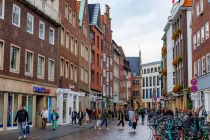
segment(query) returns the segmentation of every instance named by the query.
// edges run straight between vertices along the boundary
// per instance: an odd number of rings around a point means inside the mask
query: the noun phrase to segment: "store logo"
[[[42,93],[50,93],[50,89],[47,89],[43,87],[33,87],[33,91],[35,92]]]

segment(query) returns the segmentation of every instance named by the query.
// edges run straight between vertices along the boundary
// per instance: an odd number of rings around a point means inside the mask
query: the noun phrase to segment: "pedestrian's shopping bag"
[[[30,126],[26,124],[25,128],[25,132],[26,134],[30,134]]]
[[[132,121],[130,120],[128,124],[130,128],[132,125]]]

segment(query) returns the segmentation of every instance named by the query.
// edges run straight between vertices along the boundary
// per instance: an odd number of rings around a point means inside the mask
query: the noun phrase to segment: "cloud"
[[[126,0],[89,0],[89,2],[94,3],[96,2],[101,4],[102,13],[104,13],[104,5],[106,4],[110,5],[111,11],[110,9],[112,21],[113,39],[117,44],[123,47],[126,56],[138,56],[139,47],[141,48],[142,54],[142,59],[143,63],[151,62],[153,61],[157,61],[161,59],[161,54],[162,40],[161,40],[163,33],[163,29],[167,21],[167,18],[170,14],[170,8],[172,7],[171,0]]]

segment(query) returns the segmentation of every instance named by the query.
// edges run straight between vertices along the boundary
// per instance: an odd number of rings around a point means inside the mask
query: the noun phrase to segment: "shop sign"
[[[42,87],[33,87],[33,91],[35,92],[42,93],[48,93],[49,94],[50,93],[50,89],[49,89]]]

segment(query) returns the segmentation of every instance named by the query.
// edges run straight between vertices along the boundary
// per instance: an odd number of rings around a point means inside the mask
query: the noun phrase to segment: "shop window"
[[[5,3],[5,0],[0,0],[0,18],[3,19],[4,19],[4,11],[5,7],[4,9],[5,5],[4,7]]]
[[[4,42],[0,40],[0,70],[3,70],[4,58]]]
[[[29,51],[26,51],[25,58],[25,74],[29,76],[33,76],[33,53]]]
[[[53,60],[49,60],[48,63],[48,80],[50,81],[54,81],[54,77],[55,65],[55,61]]]
[[[33,16],[29,13],[27,13],[27,18],[26,31],[32,34],[33,34],[34,18],[34,16]]]
[[[39,21],[39,38],[44,40],[45,38],[45,23],[41,21]]]
[[[16,6],[18,5],[13,4],[12,18],[12,24],[18,27],[20,27],[20,17],[21,11],[20,7]]]
[[[33,105],[33,96],[31,95],[22,95],[22,105],[24,109],[28,112],[29,119],[28,124],[31,125],[32,125],[32,119]]]
[[[3,118],[4,104],[4,95],[1,91],[0,93],[0,128],[4,127],[3,126]]]
[[[17,126],[17,122],[14,122],[16,114],[17,114],[18,108],[18,94],[9,93],[8,96],[8,105],[7,120],[7,127],[13,127]]]
[[[11,55],[10,62],[10,71],[12,72],[19,73],[19,69],[20,63],[19,65],[20,61],[20,48],[13,46],[11,48],[11,52],[10,57]]]
[[[38,78],[44,79],[44,75],[45,65],[45,58],[42,56],[38,55]]]

